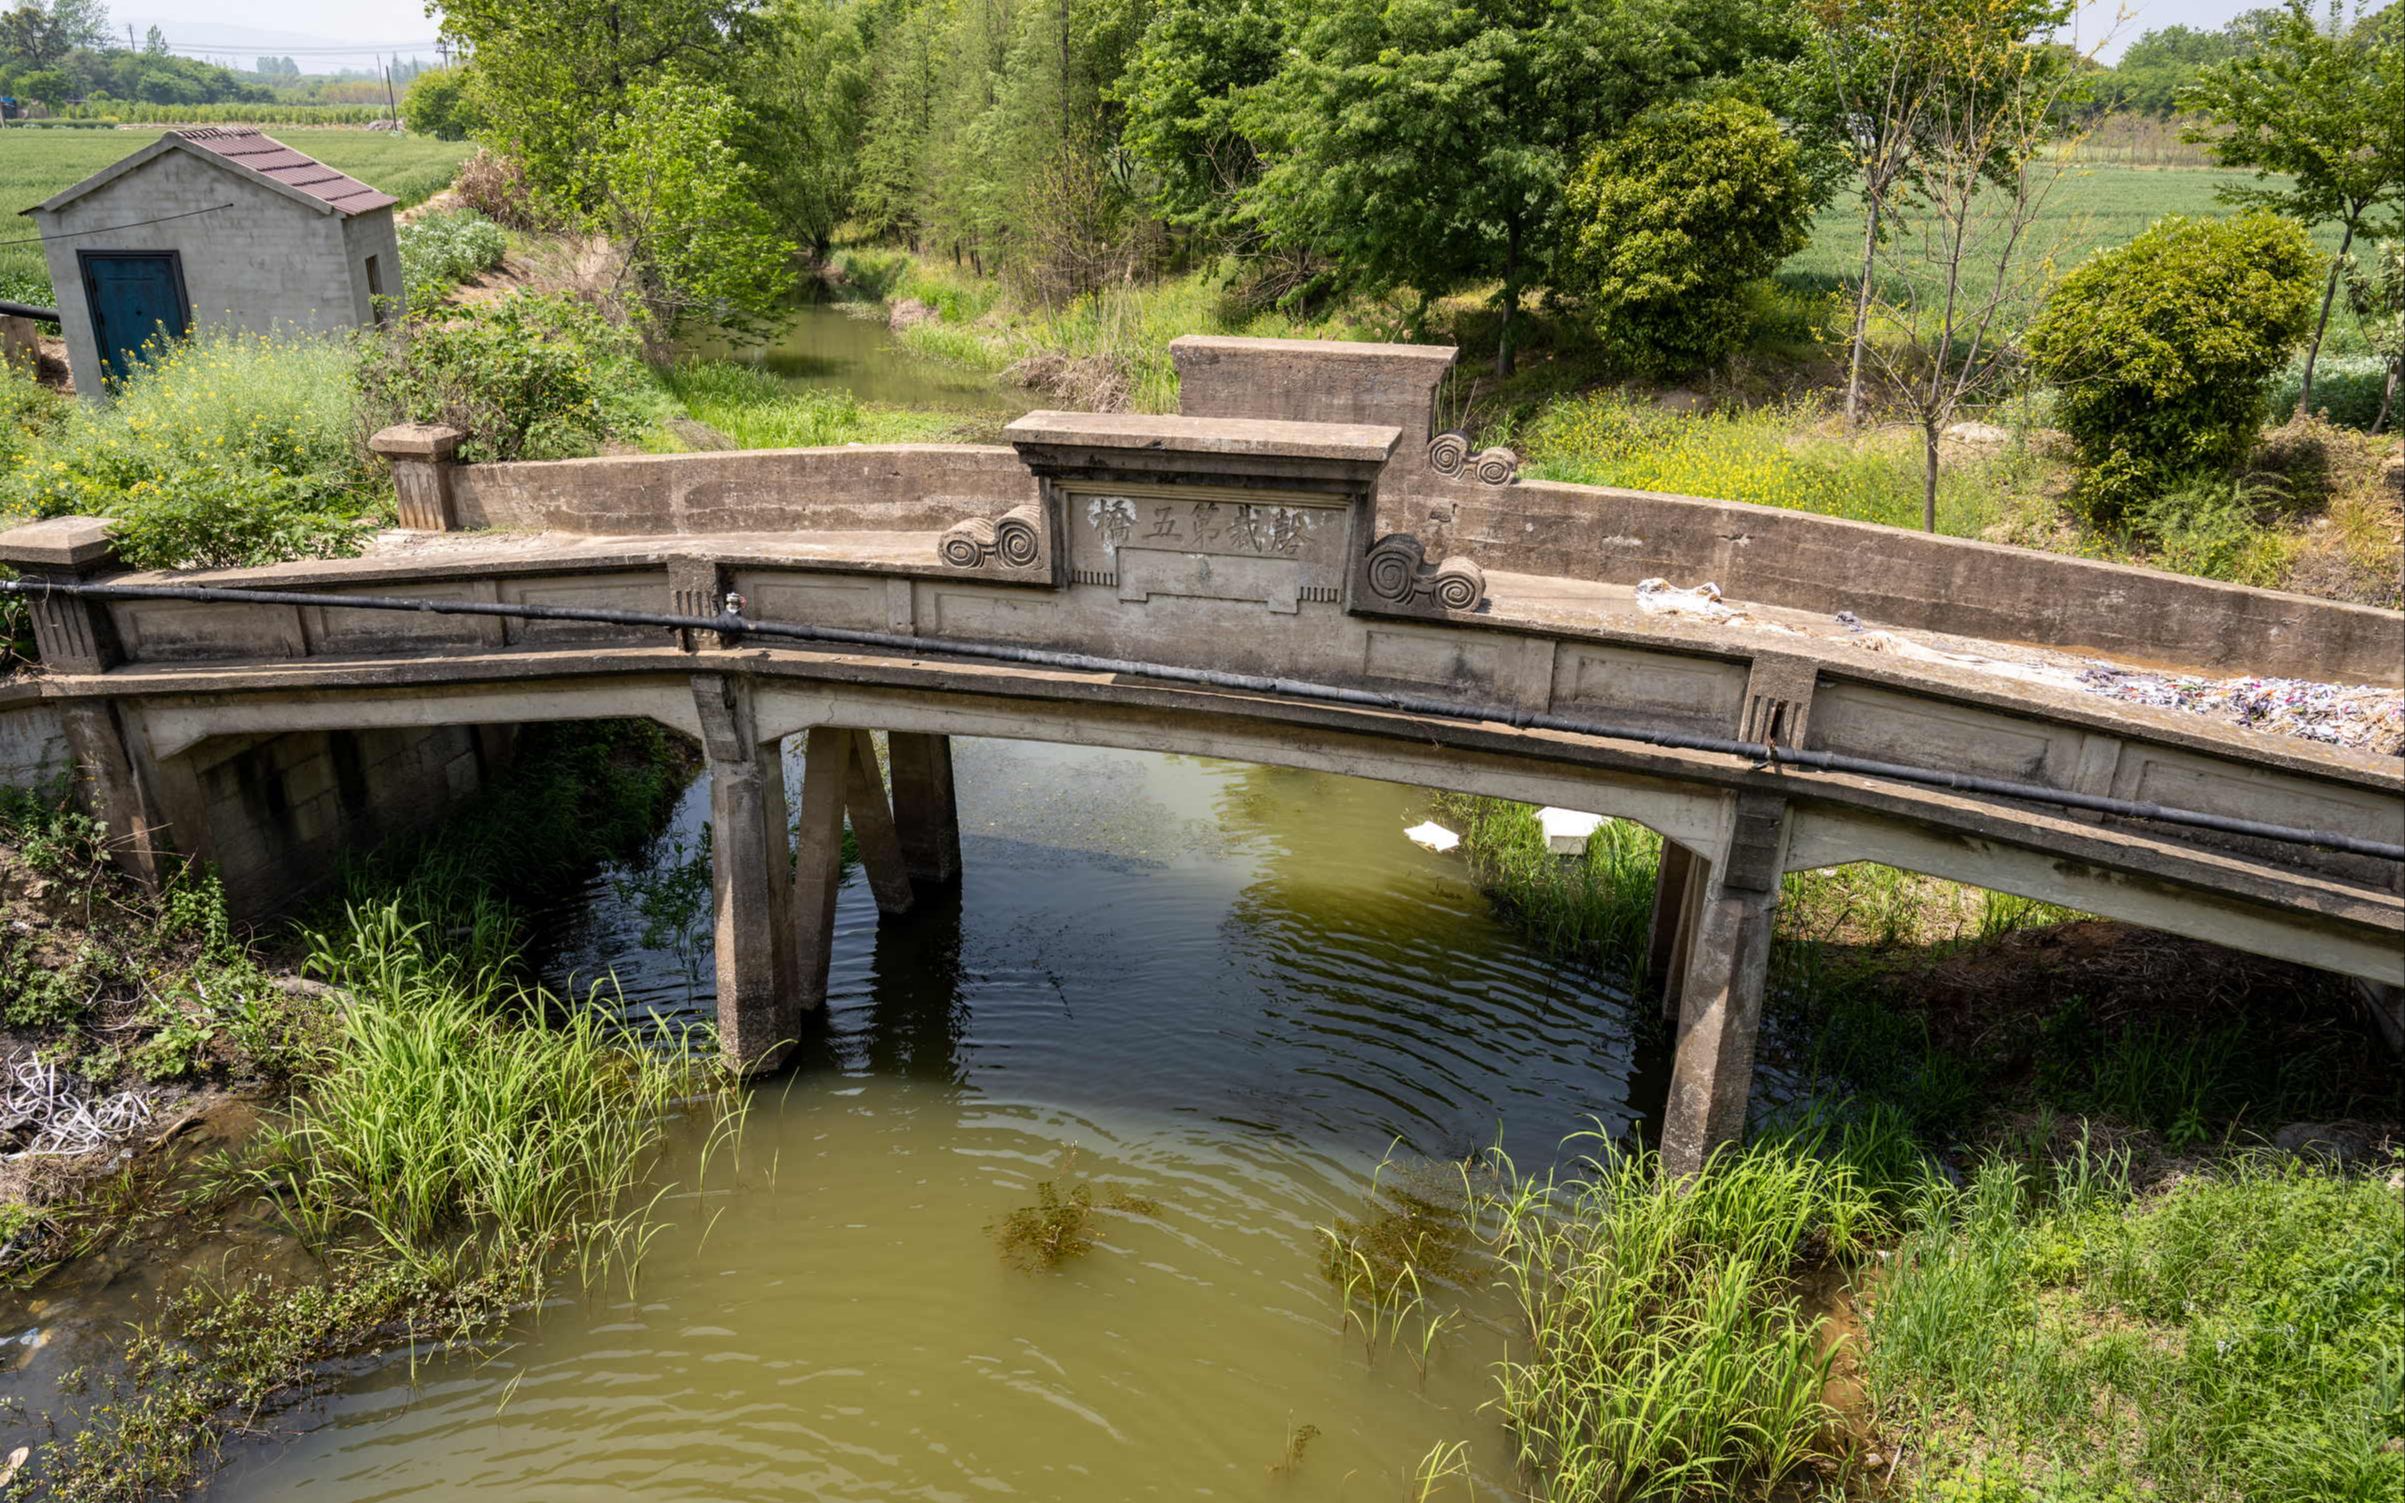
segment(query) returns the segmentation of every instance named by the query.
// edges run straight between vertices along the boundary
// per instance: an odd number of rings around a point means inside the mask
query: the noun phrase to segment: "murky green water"
[[[882,924],[857,873],[842,895],[829,1024],[804,1068],[758,1092],[739,1170],[673,1198],[639,1286],[563,1296],[498,1357],[384,1364],[279,1427],[298,1438],[241,1446],[210,1496],[231,1499],[557,1498],[1406,1497],[1408,1474],[1433,1445],[1466,1441],[1480,1474],[1500,1482],[1511,1461],[1488,1399],[1504,1335],[1491,1292],[1442,1294],[1464,1313],[1427,1363],[1339,1331],[1339,1299],[1321,1273],[1321,1224],[1357,1213],[1380,1159],[1450,1159],[1502,1138],[1528,1166],[1594,1115],[1616,1130],[1630,1126],[1632,1055],[1627,1009],[1559,974],[1495,924],[1453,860],[1418,851],[1400,833],[1425,812],[1418,795],[1386,785],[1235,765],[1016,744],[957,742],[967,874],[957,897]],[[612,964],[638,1006],[706,1006],[709,978],[638,942],[642,922],[602,879],[556,964],[561,978]],[[1144,1196],[1156,1210],[1105,1215],[1093,1250],[1046,1272],[1009,1266],[989,1229],[1047,1182]],[[1304,1426],[1316,1430],[1296,1468],[1274,1470]],[[678,814],[689,832],[707,807],[697,787]],[[689,1142],[668,1166],[690,1177]]]
[[[802,302],[791,308],[790,322],[765,344],[741,345],[709,340],[692,345],[692,353],[753,363],[803,388],[849,391],[870,404],[1017,417],[1038,404],[1028,392],[981,374],[922,356],[889,331],[879,310],[825,302]]]

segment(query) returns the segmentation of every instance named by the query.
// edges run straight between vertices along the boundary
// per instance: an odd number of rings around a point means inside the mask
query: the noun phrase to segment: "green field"
[[[0,210],[6,210],[0,241],[18,242],[31,234],[31,223],[16,213],[131,153],[155,138],[152,131],[14,128],[0,131]],[[278,139],[401,199],[405,204],[421,200],[445,186],[470,148],[464,143],[356,130],[294,127],[273,130]],[[0,243],[0,296],[36,301],[46,278],[41,248],[37,243]]]
[[[2231,212],[2215,195],[2222,186],[2255,183],[2253,173],[2223,168],[2155,168],[2108,164],[2084,164],[2073,167],[2048,193],[2044,216],[2030,244],[2040,252],[2058,249],[2063,270],[2098,250],[2125,243],[2167,214],[2206,215]],[[1850,195],[1840,197],[1816,218],[1810,245],[1783,268],[1788,273],[1828,279],[1850,278],[1859,268],[1861,225],[1859,202]],[[2335,225],[2318,227],[2314,239],[2327,250],[2336,251],[2339,237]]]

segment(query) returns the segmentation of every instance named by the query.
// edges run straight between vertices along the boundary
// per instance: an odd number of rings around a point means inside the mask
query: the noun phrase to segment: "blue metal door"
[[[121,381],[141,354],[143,345],[161,334],[180,338],[189,328],[189,310],[179,259],[176,252],[78,251],[99,356],[109,381]]]

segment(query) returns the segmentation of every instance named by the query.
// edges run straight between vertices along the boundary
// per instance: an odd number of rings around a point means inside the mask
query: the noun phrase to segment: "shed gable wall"
[[[274,328],[328,330],[350,327],[366,319],[363,276],[351,265],[342,218],[312,210],[278,191],[173,149],[54,211],[37,214],[78,392],[99,393],[102,367],[77,258],[78,250],[169,251],[179,252],[194,326],[264,332]]]

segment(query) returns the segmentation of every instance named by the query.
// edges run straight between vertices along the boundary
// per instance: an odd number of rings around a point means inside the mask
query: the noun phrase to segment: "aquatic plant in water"
[[[1054,1179],[1038,1182],[1036,1203],[1015,1209],[988,1227],[1006,1261],[1029,1272],[1045,1269],[1092,1249],[1097,1221],[1105,1211],[1144,1216],[1158,1214],[1156,1201],[1115,1188],[1098,1204],[1091,1188],[1080,1182],[1063,1191]],[[1060,1170],[1064,1175],[1075,1163],[1075,1149],[1069,1149],[1061,1157]]]
[[[1382,1162],[1373,1178],[1363,1219],[1340,1218],[1319,1230],[1324,1241],[1322,1272],[1340,1295],[1339,1330],[1359,1327],[1367,1356],[1373,1359],[1381,1343],[1404,1347],[1424,1381],[1438,1338],[1461,1318],[1458,1308],[1440,1310],[1430,1303],[1430,1287],[1463,1279],[1475,1238],[1475,1204],[1468,1165],[1448,1165],[1455,1177],[1450,1184],[1438,1172],[1398,1172],[1391,1161]]]

